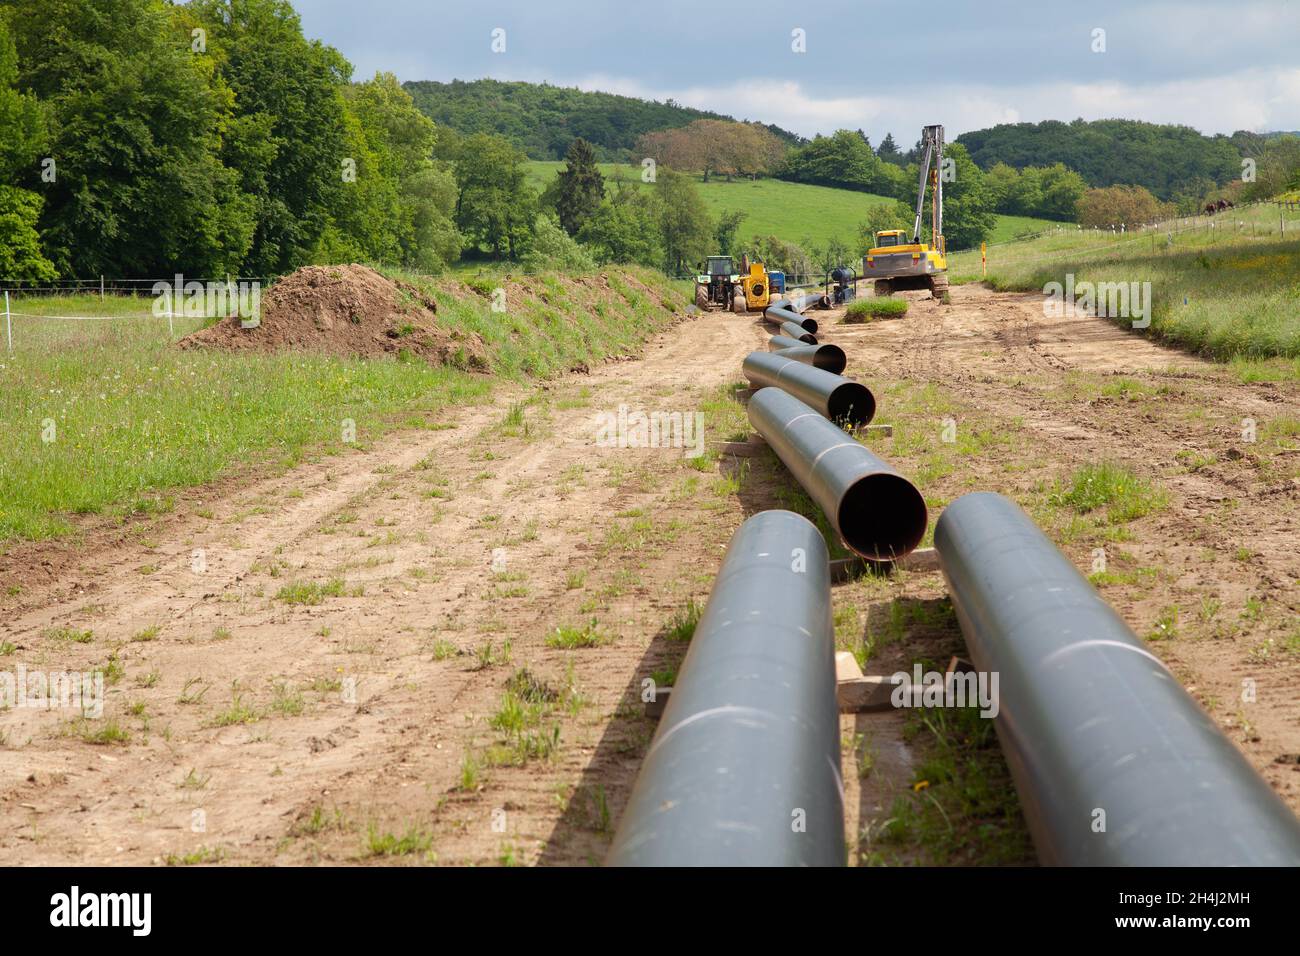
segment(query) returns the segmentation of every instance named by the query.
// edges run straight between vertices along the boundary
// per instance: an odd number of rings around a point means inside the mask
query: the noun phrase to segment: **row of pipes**
[[[947,505],[936,524],[933,542],[976,673],[998,673],[1000,694],[995,725],[1041,864],[1078,866],[1300,865],[1300,822],[1168,670],[1019,507],[997,493],[972,493]],[[733,536],[606,860],[610,865],[844,865],[846,856],[829,556],[823,536],[810,521],[789,511],[773,510],[751,516]],[[782,331],[744,361],[744,372],[754,390],[748,402],[748,420],[816,503],[846,546],[871,562],[893,560],[917,548],[928,526],[927,508],[915,486],[844,430],[871,421],[877,404],[866,386],[843,377],[844,352],[816,341],[817,322],[801,313],[811,306],[830,307],[824,296],[803,296],[774,302],[764,315]]]

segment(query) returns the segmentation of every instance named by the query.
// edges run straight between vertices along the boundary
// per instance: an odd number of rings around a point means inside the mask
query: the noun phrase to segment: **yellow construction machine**
[[[914,289],[929,289],[933,298],[941,299],[948,289],[946,249],[943,233],[943,158],[944,130],[941,125],[923,127],[922,135],[922,153],[914,225],[910,237],[904,230],[883,230],[875,234],[875,244],[863,258],[862,279],[873,280],[876,295],[888,295],[895,291]],[[921,242],[921,227],[927,185],[931,193],[931,238],[929,243]]]

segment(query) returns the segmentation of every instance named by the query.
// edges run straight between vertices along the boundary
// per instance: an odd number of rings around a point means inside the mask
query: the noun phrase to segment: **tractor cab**
[[[733,271],[733,259],[729,256],[709,256],[701,267],[703,271],[695,277],[695,303],[698,308],[705,311],[731,308],[734,294],[733,287],[740,279]]]
[[[876,233],[876,239],[875,248],[882,248],[909,244],[910,237],[902,230],[884,230]]]

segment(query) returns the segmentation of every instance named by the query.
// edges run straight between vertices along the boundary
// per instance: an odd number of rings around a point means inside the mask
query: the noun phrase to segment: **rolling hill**
[[[614,94],[541,84],[483,79],[471,81],[409,81],[403,84],[418,108],[437,123],[467,134],[483,132],[505,136],[535,160],[560,159],[573,139],[581,137],[592,143],[603,160],[627,160],[638,137],[647,132],[685,126],[698,119],[733,119],[722,114],[685,107],[670,100],[663,103]],[[767,128],[791,145],[801,141],[797,135],[773,125]]]
[[[835,236],[853,245],[859,224],[869,206],[891,202],[887,197],[856,191],[769,179],[728,181],[715,179],[705,183],[697,179],[696,184],[703,200],[714,218],[724,211],[744,210],[748,215],[740,225],[739,236],[770,235],[806,247],[823,244]],[[1015,216],[998,216],[995,231],[989,241],[1004,241],[1026,232],[1033,232],[1060,225],[1046,220]],[[564,165],[561,161],[532,161],[526,165],[530,182],[540,193]],[[608,184],[619,178],[641,186],[640,166],[606,163],[599,166]]]

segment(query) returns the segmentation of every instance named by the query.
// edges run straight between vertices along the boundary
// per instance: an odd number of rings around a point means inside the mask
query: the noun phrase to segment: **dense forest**
[[[731,120],[721,114],[684,107],[670,100],[663,103],[619,95],[539,84],[484,79],[453,82],[416,81],[403,84],[417,105],[434,122],[464,133],[489,133],[504,136],[535,160],[560,160],[575,137],[591,143],[601,161],[628,161],[639,138],[649,132],[685,127],[696,120]],[[796,135],[773,125],[766,128],[787,144],[800,141]]]
[[[961,134],[958,138],[981,169],[989,170],[1000,162],[1014,168],[1062,164],[1080,174],[1090,187],[1104,187],[1118,184],[1141,185],[1162,200],[1174,200],[1187,195],[1200,195],[1241,175],[1241,151],[1232,136],[1206,136],[1187,126],[1161,125],[1134,120],[1110,119],[1089,122],[1079,119],[1072,122],[1050,121],[1001,125]]]

